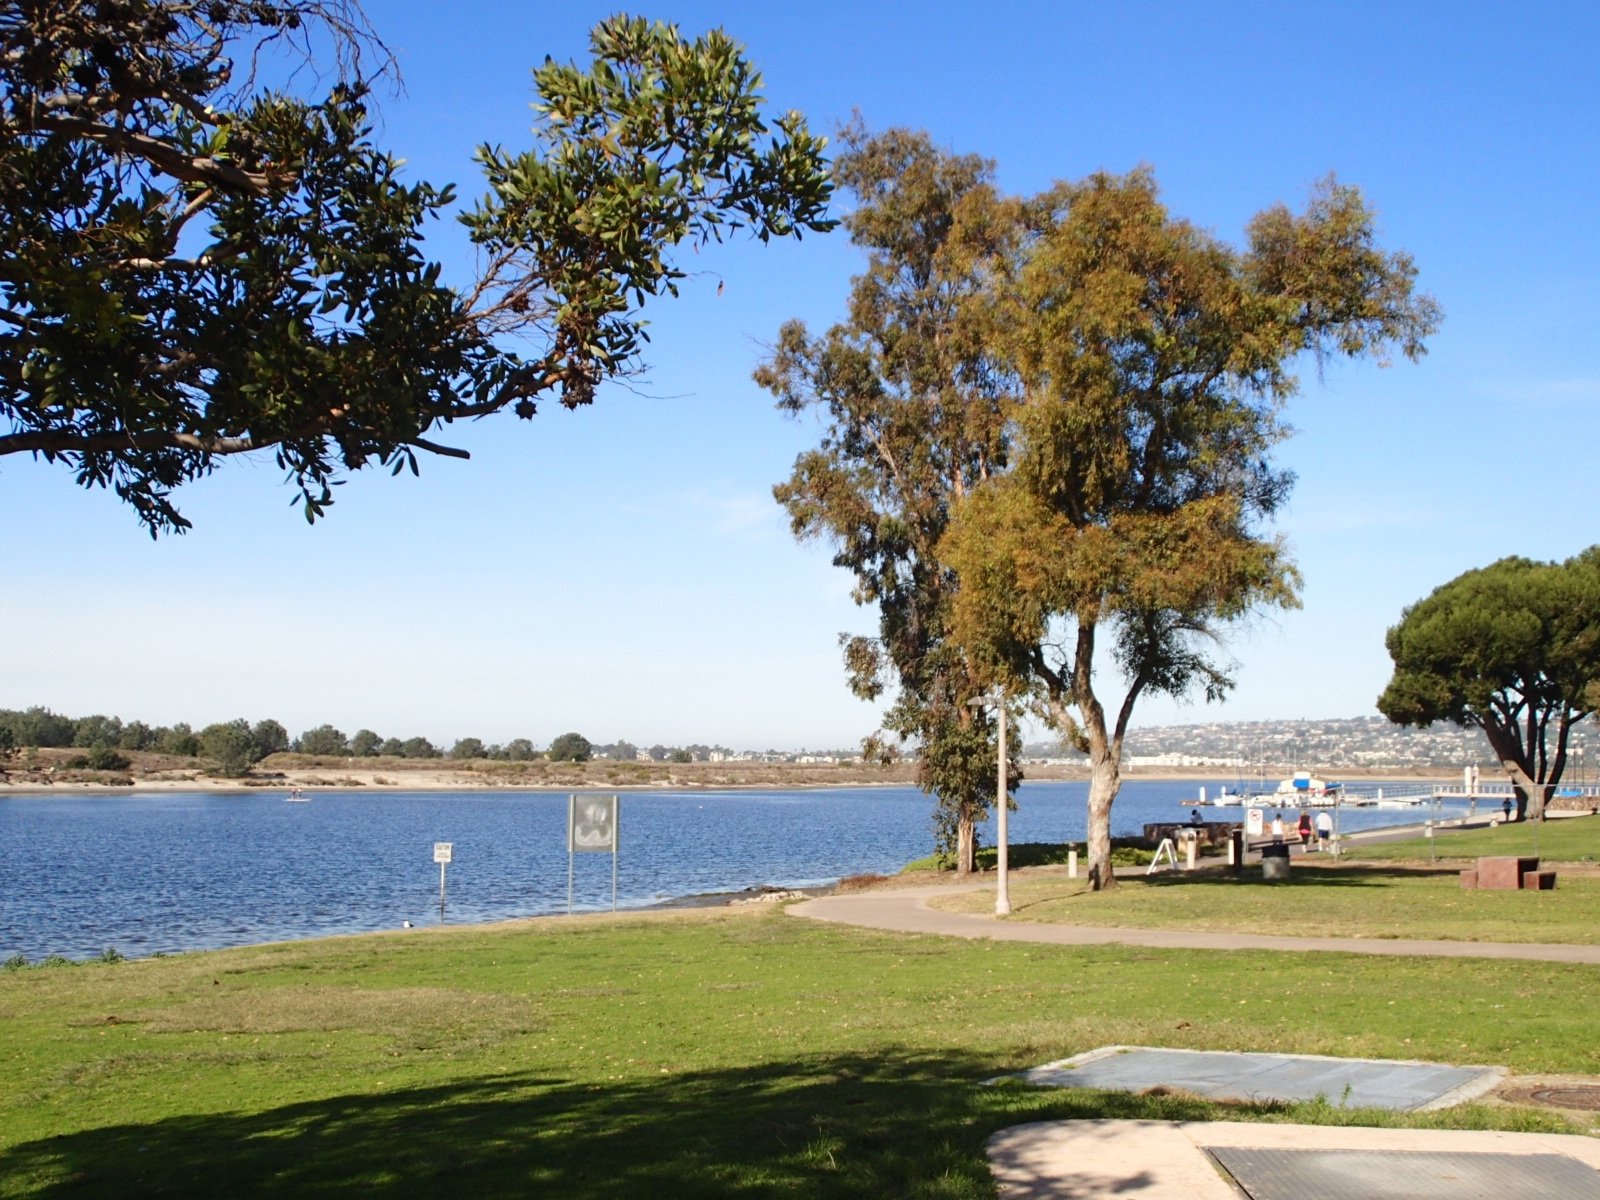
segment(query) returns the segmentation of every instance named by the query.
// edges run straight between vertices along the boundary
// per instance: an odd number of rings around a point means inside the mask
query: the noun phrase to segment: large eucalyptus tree
[[[1281,541],[1263,527],[1288,493],[1292,478],[1272,462],[1270,450],[1285,434],[1279,411],[1297,388],[1292,366],[1303,355],[1419,354],[1439,315],[1432,300],[1415,292],[1412,261],[1377,248],[1372,216],[1355,189],[1327,182],[1317,188],[1304,214],[1276,206],[1255,218],[1239,250],[1166,211],[1149,171],[1062,184],[1019,207],[1017,251],[992,259],[988,352],[1014,377],[1019,397],[1008,413],[1014,438],[1009,467],[957,502],[939,554],[961,581],[951,610],[954,637],[1011,689],[1032,694],[1059,731],[1089,757],[1088,854],[1094,886],[1112,887],[1110,830],[1125,735],[1139,699],[1151,693],[1225,695],[1233,683],[1216,646],[1230,625],[1263,606],[1296,604],[1298,577]],[[1119,696],[1107,697],[1103,654],[1121,676]]]
[[[936,797],[936,840],[962,873],[974,868],[975,823],[983,818],[998,789],[993,717],[970,702],[984,690],[964,652],[948,637],[948,612],[957,579],[936,557],[953,503],[1006,463],[1007,439],[1003,411],[1005,381],[989,367],[982,323],[984,230],[996,227],[990,163],[941,151],[923,134],[894,129],[873,137],[858,125],[846,131],[834,176],[857,202],[844,224],[867,255],[867,269],[852,283],[847,320],[814,337],[798,321],[784,325],[774,352],[755,375],[787,412],[819,414],[824,428],[818,447],[799,456],[789,479],[774,490],[799,538],[826,538],[836,549],[834,562],[855,575],[857,603],[877,607],[877,634],[842,638],[850,688],[866,700],[894,691],[884,727],[919,746],[919,783]]]

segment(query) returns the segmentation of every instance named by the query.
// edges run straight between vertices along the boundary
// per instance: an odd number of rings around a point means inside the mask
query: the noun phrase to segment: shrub
[[[81,769],[105,771],[127,771],[131,765],[130,759],[108,746],[96,746],[84,754],[75,756],[67,761],[65,765],[69,769]]]

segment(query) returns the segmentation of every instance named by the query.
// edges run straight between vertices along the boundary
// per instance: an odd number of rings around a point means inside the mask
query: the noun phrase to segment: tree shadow
[[[996,1070],[993,1060],[961,1052],[929,1054],[900,1049],[867,1056],[843,1054],[597,1084],[519,1071],[379,1094],[338,1095],[257,1112],[181,1115],[148,1122],[130,1121],[19,1144],[0,1155],[0,1192],[43,1197],[206,1196],[417,1196],[723,1197],[993,1195],[983,1148],[989,1133],[1019,1121],[1095,1117],[1206,1119],[1217,1108],[1190,1098],[979,1085]]]
[[[1381,886],[1405,879],[1459,877],[1460,866],[1429,865],[1425,866],[1387,863],[1307,862],[1298,857],[1293,859],[1289,878],[1270,886],[1333,887],[1360,887]],[[1263,886],[1259,864],[1249,863],[1236,875],[1223,866],[1212,866],[1192,872],[1166,871],[1142,878],[1139,882],[1155,887],[1214,886],[1221,884],[1244,886]]]

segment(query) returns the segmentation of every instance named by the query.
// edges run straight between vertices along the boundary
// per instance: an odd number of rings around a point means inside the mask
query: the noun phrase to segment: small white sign
[[[447,864],[452,862],[453,843],[447,842],[435,842],[433,849],[433,861],[442,864]]]
[[[1246,830],[1249,836],[1261,836],[1264,828],[1263,817],[1263,810],[1256,808],[1249,808],[1247,812]]]

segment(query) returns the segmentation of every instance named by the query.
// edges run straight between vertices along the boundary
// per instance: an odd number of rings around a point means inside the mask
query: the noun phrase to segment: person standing
[[[1297,824],[1297,832],[1303,846],[1309,848],[1312,840],[1312,821],[1308,811],[1301,810]]]
[[[1283,819],[1283,815],[1280,811],[1275,813],[1274,817],[1271,824],[1271,835],[1274,843],[1281,843],[1284,841],[1285,827]]]
[[[1333,820],[1327,809],[1321,809],[1317,815],[1315,824],[1318,849],[1326,852],[1332,834],[1333,826]]]

